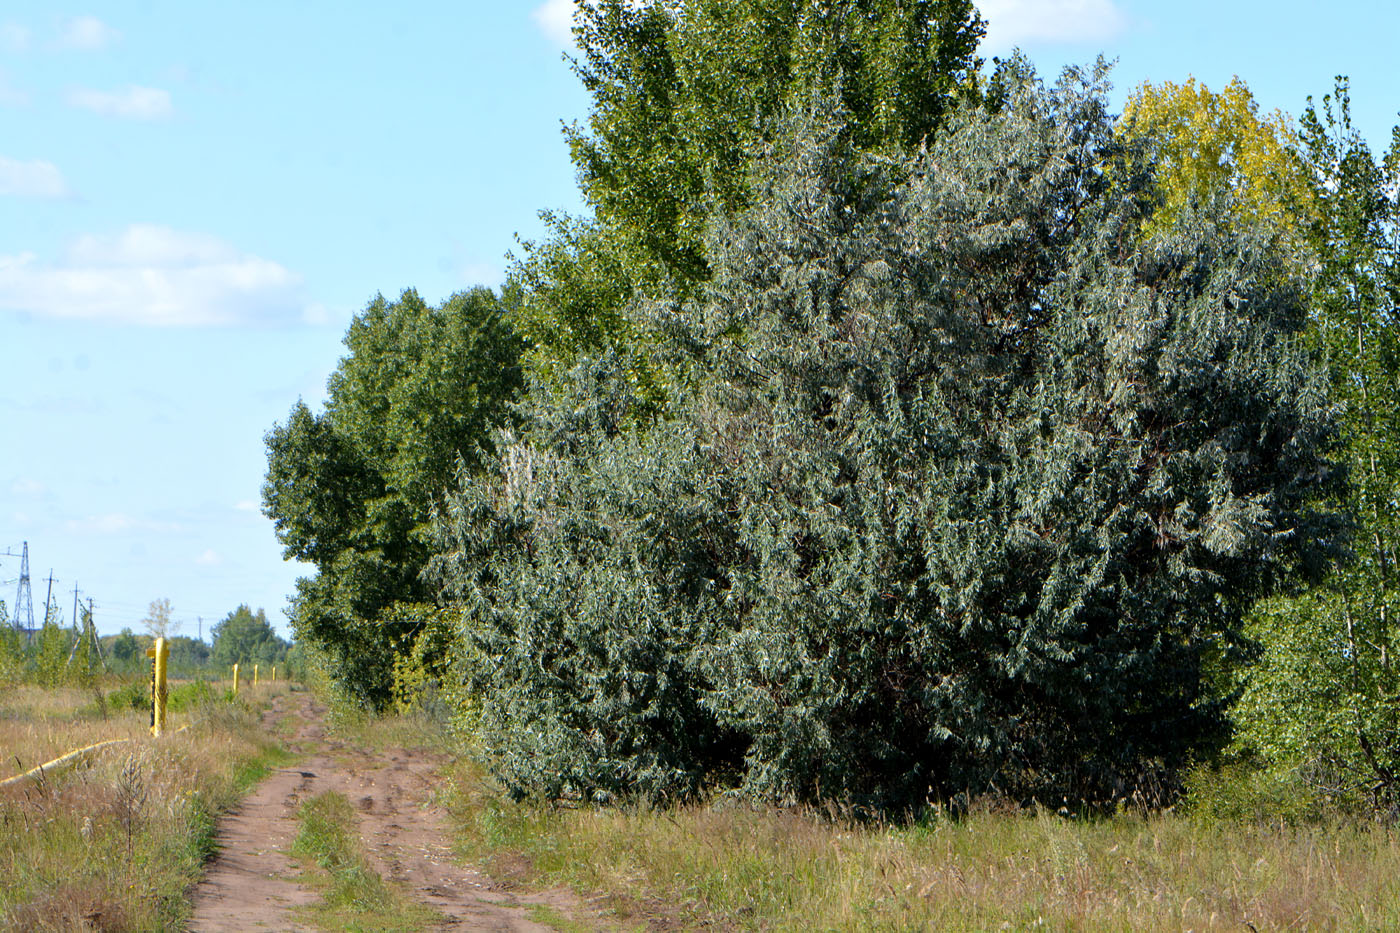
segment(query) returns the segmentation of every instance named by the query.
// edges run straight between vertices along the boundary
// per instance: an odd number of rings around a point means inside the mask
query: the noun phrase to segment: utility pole
[[[47,626],[51,618],[53,585],[54,581],[53,570],[51,569],[48,581],[48,585],[45,602],[45,608],[42,625]]]
[[[78,598],[78,586],[75,581],[74,594],[74,599],[72,619],[72,624],[75,635],[79,633]]]
[[[105,658],[102,653],[92,616],[92,601],[90,598],[82,627],[82,632],[75,641],[65,666],[70,666],[79,647],[85,647],[87,652],[87,661],[90,672],[92,665],[92,660],[94,656],[101,661],[103,668],[107,669]],[[78,603],[75,590],[75,619],[77,611]]]
[[[88,603],[88,610],[86,622],[86,627],[91,639],[91,643],[99,659],[102,663],[104,670],[108,668],[101,649],[100,642],[97,636],[94,619],[93,608],[93,600],[90,596]]]

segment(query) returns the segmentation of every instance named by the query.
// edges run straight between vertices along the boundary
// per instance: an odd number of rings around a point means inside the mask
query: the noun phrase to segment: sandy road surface
[[[220,851],[195,893],[191,930],[197,933],[243,933],[247,931],[308,931],[317,929],[302,919],[296,908],[316,903],[320,895],[295,880],[299,870],[288,854],[298,829],[296,812],[301,800],[331,790],[344,794],[358,812],[361,837],[373,866],[385,879],[400,884],[413,897],[440,911],[448,919],[435,930],[470,931],[548,931],[552,928],[529,920],[529,906],[542,905],[578,917],[578,902],[565,892],[518,897],[496,888],[484,874],[451,860],[445,814],[432,803],[433,773],[441,761],[426,753],[394,749],[377,754],[327,736],[321,724],[325,712],[305,692],[278,696],[263,720],[270,725],[287,718],[294,724],[292,747],[307,757],[302,764],[278,770],[256,788],[237,810],[221,821],[217,837]]]

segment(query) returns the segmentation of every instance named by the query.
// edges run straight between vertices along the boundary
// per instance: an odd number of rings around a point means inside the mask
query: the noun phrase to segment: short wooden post
[[[236,698],[239,692],[240,683],[239,670],[239,664],[235,663],[233,666],[232,677],[233,694]]]
[[[256,688],[259,684],[259,666],[256,662],[254,666],[254,671],[253,686]]]
[[[166,724],[168,695],[167,676],[169,645],[165,637],[159,637],[152,648],[147,650],[147,656],[153,659],[152,674],[152,710],[151,731],[154,736],[159,737],[164,733]]]

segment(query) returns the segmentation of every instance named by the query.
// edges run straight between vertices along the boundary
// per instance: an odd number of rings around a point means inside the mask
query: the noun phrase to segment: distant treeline
[[[145,652],[154,645],[156,635],[147,633],[137,634],[127,627],[118,634],[98,637],[96,647],[83,634],[83,625],[70,627],[56,613],[45,626],[33,633],[24,633],[5,623],[5,606],[0,601],[0,677],[9,680],[24,679],[50,686],[85,683],[103,674],[133,675],[145,672],[150,663]],[[243,604],[213,627],[210,642],[181,635],[166,636],[170,647],[169,670],[171,677],[224,677],[233,663],[281,665],[288,676],[299,676],[300,654],[289,642],[277,635],[261,609],[254,612]]]

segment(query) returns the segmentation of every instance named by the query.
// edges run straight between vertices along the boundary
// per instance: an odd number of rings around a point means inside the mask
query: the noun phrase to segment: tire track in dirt
[[[452,860],[446,814],[433,801],[435,772],[445,760],[416,750],[392,749],[379,754],[328,737],[321,723],[326,712],[305,692],[277,696],[262,720],[269,728],[288,718],[296,724],[291,748],[308,757],[302,765],[276,770],[251,793],[236,810],[221,820],[217,835],[218,852],[194,893],[193,933],[238,933],[261,930],[297,933],[319,929],[298,917],[298,909],[319,902],[320,893],[297,882],[299,868],[289,854],[299,826],[295,815],[302,800],[331,790],[344,794],[358,812],[361,840],[373,868],[414,898],[438,910],[447,919],[433,930],[545,933],[553,929],[530,920],[529,907],[540,905],[576,919],[587,913],[571,893],[560,891],[520,896],[502,890],[482,873]]]

